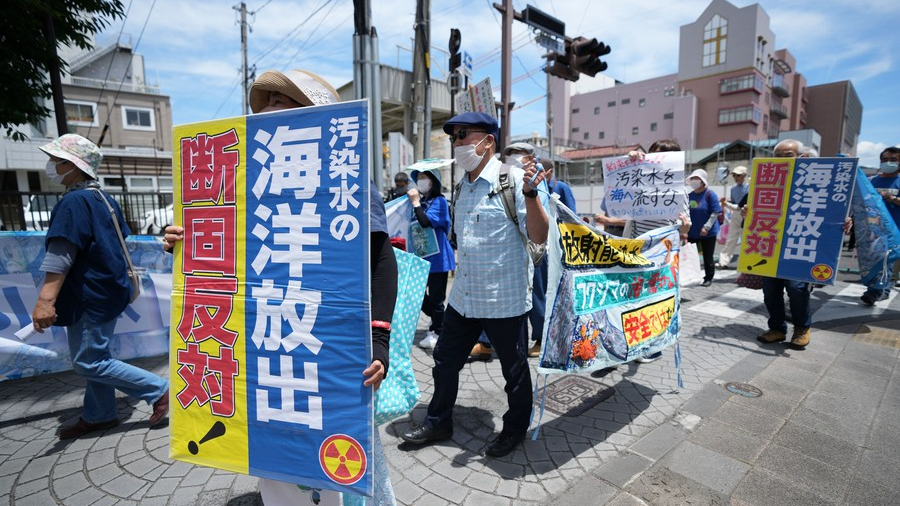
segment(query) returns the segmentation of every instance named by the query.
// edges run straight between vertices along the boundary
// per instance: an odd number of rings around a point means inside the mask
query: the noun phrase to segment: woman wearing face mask
[[[885,149],[880,155],[880,173],[869,180],[873,186],[883,198],[885,206],[896,224],[900,227],[900,148],[891,146]],[[888,298],[891,290],[891,283],[896,283],[900,277],[900,261],[894,263],[891,282],[884,288],[870,286],[860,299],[869,307],[877,302]]]
[[[126,237],[130,232],[116,201],[100,189],[96,176],[102,157],[100,149],[88,139],[76,134],[67,134],[39,148],[50,157],[46,167],[48,178],[66,187],[66,191],[52,212],[46,242],[47,252],[40,268],[46,273],[32,316],[34,328],[40,333],[52,326],[65,326],[74,372],[86,380],[82,414],[76,423],[62,428],[58,437],[63,440],[77,438],[90,432],[110,429],[120,424],[115,389],[153,405],[149,425],[159,423],[168,412],[168,381],[150,372],[112,358],[109,345],[119,316],[129,304],[131,289],[125,257],[113,219]]]
[[[454,254],[447,236],[450,228],[450,216],[448,202],[441,192],[441,182],[438,168],[420,171],[414,170],[410,172],[410,178],[416,182],[416,188],[408,190],[408,196],[413,207],[413,218],[424,228],[433,228],[439,248],[439,253],[424,258],[431,263],[426,293],[422,304],[422,311],[431,318],[431,324],[426,335],[417,345],[423,348],[434,348],[440,334],[444,315],[447,284],[449,271],[455,270],[455,261]]]
[[[701,286],[710,286],[715,273],[713,257],[716,243],[716,238],[719,231],[718,217],[721,210],[718,196],[707,187],[707,175],[705,170],[697,169],[691,173],[688,179],[688,184],[692,190],[689,195],[689,202],[691,226],[688,232],[688,240],[692,243],[697,243],[702,252],[705,273],[704,280]]]

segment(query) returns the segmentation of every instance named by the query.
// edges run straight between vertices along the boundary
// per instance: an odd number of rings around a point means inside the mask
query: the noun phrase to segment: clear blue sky
[[[900,3],[895,0],[764,0],[759,2],[770,17],[778,48],[787,48],[797,57],[798,69],[811,85],[851,79],[865,108],[858,152],[864,165],[877,165],[877,154],[887,145],[900,145],[898,92],[900,80],[898,65]],[[230,2],[210,0],[137,2],[129,0],[127,20],[115,22],[98,37],[100,43],[116,39],[121,31],[129,35],[138,52],[144,54],[148,79],[171,97],[175,124],[240,115],[239,69],[241,61],[238,17]],[[628,2],[608,2],[600,0],[514,0],[516,11],[530,4],[566,22],[566,35],[595,37],[612,46],[605,75],[628,83],[677,71],[679,26],[694,21],[709,4],[708,0],[632,0]],[[352,79],[353,3],[349,0],[248,0],[252,29],[249,38],[249,60],[260,70],[298,68],[313,70],[338,87]],[[461,29],[463,50],[475,57],[475,80],[490,76],[495,86],[500,84],[500,15],[491,6],[492,0],[432,0],[433,77],[439,79],[445,76],[449,28]],[[527,25],[514,23],[513,100],[523,106],[512,113],[512,135],[545,132],[545,75],[540,70],[544,50],[535,44]],[[373,24],[379,33],[381,63],[410,69],[415,0],[372,0]],[[740,8],[754,2],[734,1]]]

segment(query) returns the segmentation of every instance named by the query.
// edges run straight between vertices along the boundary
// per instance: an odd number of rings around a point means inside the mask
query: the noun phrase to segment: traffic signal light
[[[459,29],[451,28],[451,31],[449,43],[449,51],[450,55],[449,62],[449,72],[452,73],[461,66],[461,55],[459,51],[461,43],[461,34]]]
[[[571,41],[571,46],[567,44],[567,53],[571,47],[572,59],[571,67],[577,72],[585,74],[592,77],[608,68],[607,63],[600,60],[600,56],[605,56],[611,52],[611,48],[602,42],[598,42],[596,38],[588,39],[583,37],[579,37]]]
[[[578,80],[580,76],[579,72],[573,68],[574,56],[571,43],[568,40],[565,44],[565,54],[560,54],[556,52],[552,52],[547,55],[548,63],[544,71],[551,75],[574,82]]]

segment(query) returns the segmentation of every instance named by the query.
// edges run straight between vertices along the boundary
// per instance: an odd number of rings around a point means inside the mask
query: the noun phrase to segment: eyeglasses
[[[459,140],[463,140],[471,133],[488,133],[483,130],[469,130],[462,128],[459,129],[457,134],[450,134],[449,136],[451,143],[455,143],[457,139]]]

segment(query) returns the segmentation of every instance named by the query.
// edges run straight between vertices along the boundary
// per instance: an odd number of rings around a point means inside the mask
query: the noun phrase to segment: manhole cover
[[[612,396],[615,391],[612,387],[608,387],[579,375],[568,375],[546,386],[546,396],[544,400],[544,408],[559,415],[570,417],[579,416],[592,407]]]
[[[725,385],[725,389],[734,394],[740,395],[745,397],[752,398],[758,397],[762,395],[762,391],[756,387],[746,383],[730,382]]]

